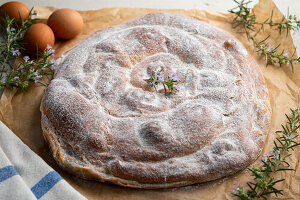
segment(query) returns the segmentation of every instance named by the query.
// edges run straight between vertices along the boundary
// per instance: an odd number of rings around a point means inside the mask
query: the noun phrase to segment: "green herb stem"
[[[157,89],[156,86],[160,84],[162,84],[164,89],[165,95],[166,97],[168,94],[167,90],[171,94],[178,90],[179,90],[179,86],[177,85],[179,81],[176,75],[175,74],[170,77],[169,76],[167,80],[164,80],[163,75],[159,74],[161,73],[161,70],[160,70],[156,72],[152,72],[152,76],[148,79],[145,79],[145,81],[150,84],[151,84],[152,88],[153,86],[155,90],[157,93]]]
[[[258,199],[260,198],[267,199],[267,195],[272,194],[279,195],[283,195],[282,191],[274,187],[277,183],[284,181],[286,179],[276,179],[275,176],[276,172],[292,170],[289,164],[286,159],[292,155],[287,153],[291,150],[294,151],[294,148],[300,145],[300,143],[295,140],[298,136],[297,131],[300,127],[300,104],[299,108],[294,110],[290,108],[291,112],[290,116],[286,115],[287,121],[286,125],[282,125],[282,131],[275,131],[280,135],[275,139],[273,148],[269,155],[265,156],[261,161],[263,166],[257,167],[248,168],[255,180],[247,182],[248,189],[239,185],[237,188],[232,191],[232,194],[239,199],[244,200]]]
[[[269,46],[267,42],[270,36],[269,34],[264,40],[259,42],[256,39],[256,37],[262,30],[263,32],[267,24],[270,28],[277,27],[280,35],[285,29],[287,37],[291,30],[300,30],[300,22],[295,15],[291,15],[288,13],[286,18],[284,17],[278,22],[273,22],[273,10],[270,17],[262,22],[256,22],[257,19],[255,13],[252,9],[247,6],[251,1],[246,2],[234,0],[238,5],[238,6],[228,11],[236,16],[232,20],[233,28],[238,28],[241,30],[243,30],[242,33],[245,33],[248,40],[252,40],[255,51],[264,57],[266,61],[266,65],[273,65],[277,64],[281,67],[284,65],[289,65],[294,73],[294,63],[296,62],[300,63],[300,57],[294,57],[296,49],[292,55],[284,50],[278,53],[278,48],[280,44],[275,47]]]
[[[4,26],[0,28],[6,33],[2,35],[3,42],[0,45],[0,57],[4,57],[0,61],[0,89],[8,86],[22,89],[25,93],[27,87],[33,83],[39,83],[43,85],[45,84],[41,82],[43,76],[52,75],[55,67],[55,59],[50,60],[54,54],[54,50],[49,46],[45,50],[41,56],[41,59],[37,59],[36,61],[30,60],[28,56],[24,56],[22,60],[18,64],[16,68],[14,68],[14,63],[10,61],[14,61],[21,53],[19,52],[24,49],[24,44],[23,39],[25,31],[32,25],[34,20],[31,18],[37,14],[31,9],[30,13],[28,17],[25,21],[17,22],[13,19],[11,19],[7,16],[3,18]],[[10,67],[10,71],[6,70],[6,67]],[[2,80],[5,74],[6,80]]]

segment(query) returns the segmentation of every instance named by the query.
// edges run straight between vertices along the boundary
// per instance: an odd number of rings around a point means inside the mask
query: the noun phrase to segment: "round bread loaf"
[[[245,168],[255,160],[261,152],[270,124],[271,111],[268,94],[264,79],[258,65],[251,57],[241,43],[230,34],[213,26],[189,17],[163,13],[151,13],[126,23],[97,32],[82,42],[68,54],[64,61],[59,65],[54,78],[45,92],[41,104],[43,134],[49,145],[55,159],[62,168],[82,178],[106,181],[125,186],[140,188],[163,188],[187,185],[214,180],[234,173]],[[164,90],[155,91],[147,81],[157,69],[166,77],[174,74],[178,76],[181,89],[165,97]]]

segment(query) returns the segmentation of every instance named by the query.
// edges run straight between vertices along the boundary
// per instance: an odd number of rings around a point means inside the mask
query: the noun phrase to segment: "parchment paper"
[[[18,90],[6,88],[3,95],[0,100],[0,120],[3,122],[26,144],[56,170],[76,189],[89,199],[111,199],[140,199],[144,200],[149,199],[217,199],[232,199],[231,190],[238,184],[245,185],[247,180],[252,180],[248,171],[244,170],[227,178],[207,183],[178,188],[158,190],[150,190],[134,189],[117,186],[109,183],[101,183],[93,181],[88,181],[80,179],[60,169],[56,164],[50,153],[49,149],[44,141],[40,124],[40,112],[39,110],[40,102],[45,86],[30,86],[26,94]],[[166,10],[123,8],[108,8],[94,11],[79,11],[84,20],[84,29],[82,34],[71,40],[57,40],[54,47],[56,50],[56,57],[58,57],[72,48],[82,39],[88,35],[99,29],[123,23],[150,12],[169,12],[189,16],[211,24],[223,29],[231,33],[241,40],[247,49],[253,56],[259,64],[265,78],[270,93],[271,105],[273,110],[271,126],[270,132],[267,138],[263,154],[268,154],[272,147],[274,139],[276,135],[275,131],[281,129],[280,125],[286,122],[284,113],[289,113],[289,108],[295,108],[300,102],[300,64],[294,66],[296,72],[292,73],[290,67],[266,66],[263,58],[255,53],[251,42],[246,39],[245,35],[237,33],[237,30],[232,29],[231,22],[233,18],[233,14],[225,14],[212,11],[194,10]],[[298,148],[289,159],[292,168],[297,169],[294,171],[282,172],[277,175],[277,178],[285,178],[285,181],[277,185],[278,189],[283,189],[284,196],[270,196],[270,199],[300,199],[300,148]],[[258,21],[263,21],[270,16],[273,9],[274,20],[280,20],[282,15],[271,0],[260,0],[259,4],[254,7]],[[258,37],[265,38],[268,34],[272,34],[269,40],[270,44],[276,46],[280,41],[281,47],[292,53],[294,48],[291,36],[286,36],[285,32],[280,36],[277,30],[271,30],[267,26],[264,33]],[[45,22],[48,17],[55,9],[51,7],[35,7],[38,14],[38,19]],[[259,165],[258,161],[253,165]]]

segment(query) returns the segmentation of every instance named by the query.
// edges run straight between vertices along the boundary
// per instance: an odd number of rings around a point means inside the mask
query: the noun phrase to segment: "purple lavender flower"
[[[245,189],[245,187],[243,187],[239,184],[238,183],[237,187],[232,190],[233,193],[238,192],[240,190],[244,191]]]
[[[7,32],[14,32],[15,30],[15,28],[7,27]]]
[[[172,79],[170,80],[178,81],[179,80],[176,74],[173,74],[170,78]]]
[[[15,50],[14,52],[13,50],[13,56],[19,56],[21,54],[19,50]]]
[[[16,81],[20,79],[18,78],[20,77],[16,76],[14,78]]]
[[[161,82],[164,82],[164,75],[163,74],[159,76],[157,80]]]
[[[274,157],[273,158],[273,159],[278,160],[281,152],[280,150],[276,150],[275,152],[273,151],[270,152],[270,156]]]
[[[151,86],[153,86],[154,88],[155,84],[155,81],[151,81],[153,82],[150,82]]]
[[[238,194],[239,192],[238,193],[239,187],[240,186],[237,187],[232,189],[231,192],[233,194]]]
[[[56,65],[56,60],[55,59],[51,59],[50,62],[54,65]]]
[[[55,51],[52,47],[51,45],[47,44],[47,47],[46,47],[49,52],[49,53],[54,54],[55,52]]]
[[[275,159],[279,159],[279,158],[281,151],[282,150],[276,150],[274,156],[277,158]]]
[[[267,51],[270,52],[276,48],[272,47],[269,47],[268,46]]]
[[[23,58],[25,62],[26,60],[26,62],[30,59],[29,56],[24,56]]]
[[[40,76],[36,76],[34,79],[34,82],[37,83],[39,82]]]
[[[269,158],[269,157],[265,155],[266,156],[263,156],[261,160],[259,162],[263,163],[264,162],[268,163],[269,161],[270,163]],[[271,152],[270,151],[270,153],[271,153]]]
[[[23,37],[24,39],[24,32],[22,32],[19,37],[22,39]]]
[[[34,80],[35,83],[38,83],[41,77],[38,72],[39,71],[35,71],[34,74],[35,75]]]
[[[291,135],[285,135],[285,137],[286,139],[290,140],[294,137],[293,134],[289,134]]]
[[[57,64],[55,59],[51,59],[50,61],[53,66],[57,66],[55,65]]]
[[[160,72],[158,71],[154,73],[154,80],[158,80],[158,77]]]
[[[154,76],[153,83],[162,82],[164,81],[163,75],[160,75],[161,70],[157,70],[154,74]]]
[[[286,52],[284,53],[283,54],[284,57],[288,58],[289,54],[289,53]]]

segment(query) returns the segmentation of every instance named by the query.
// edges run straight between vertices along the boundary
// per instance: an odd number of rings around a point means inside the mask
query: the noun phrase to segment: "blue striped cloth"
[[[37,155],[32,151],[9,129],[0,121],[0,200],[34,200],[38,199],[45,200],[57,200],[61,199],[68,200],[81,200],[86,199],[66,182],[60,175],[49,166]]]

